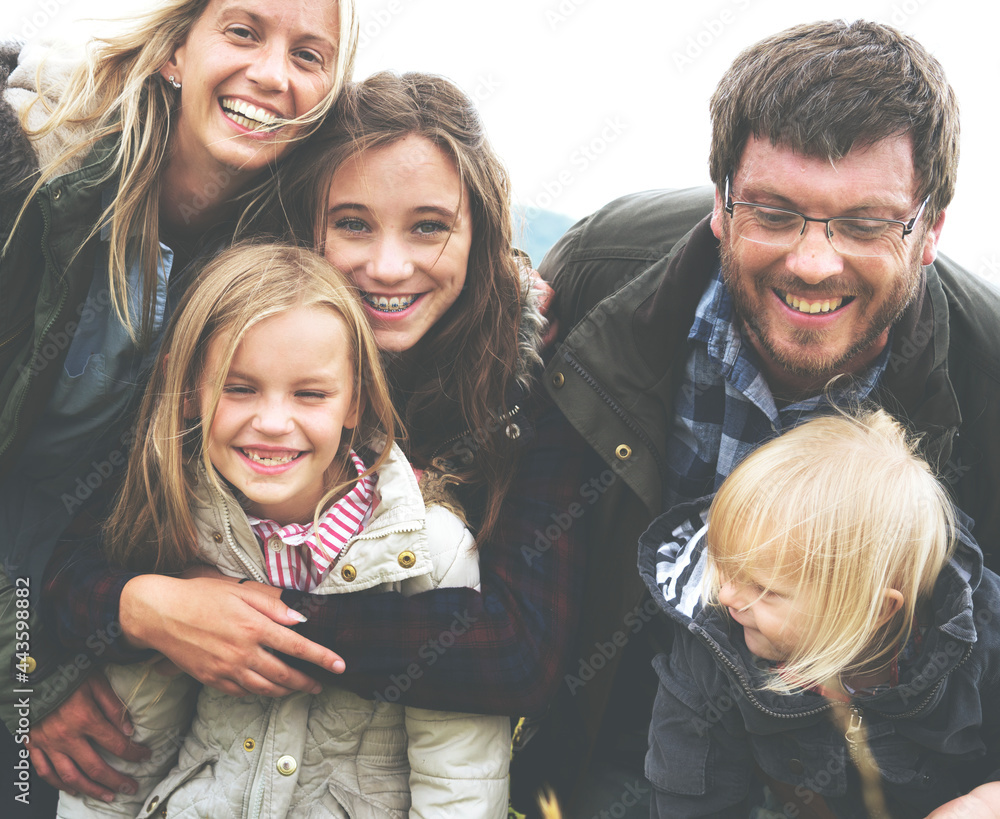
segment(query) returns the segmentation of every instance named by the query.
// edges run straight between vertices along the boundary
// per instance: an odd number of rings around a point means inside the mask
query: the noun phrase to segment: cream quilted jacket
[[[264,697],[233,698],[184,676],[164,679],[146,666],[110,666],[107,673],[118,694],[131,706],[137,740],[153,748],[151,761],[139,764],[111,762],[141,782],[135,797],[118,796],[113,804],[61,795],[59,817],[129,816],[152,817],[349,817],[359,819],[418,817],[506,817],[510,725],[508,718],[433,711],[406,707],[383,699],[369,700],[329,685],[317,696],[298,693],[276,699]],[[471,535],[458,518],[439,505],[425,508],[416,480],[404,456],[396,448],[378,478],[379,505],[364,532],[350,542],[316,594],[395,590],[407,596],[439,586],[479,586],[478,561]],[[237,499],[200,480],[196,513],[202,559],[229,575],[266,580],[263,558]]]

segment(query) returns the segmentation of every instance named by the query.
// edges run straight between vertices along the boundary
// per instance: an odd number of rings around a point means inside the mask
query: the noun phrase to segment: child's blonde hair
[[[707,599],[717,604],[719,588],[729,579],[740,581],[763,569],[781,576],[782,585],[800,590],[799,600],[809,601],[798,643],[768,687],[783,691],[839,683],[855,675],[886,667],[908,638],[919,606],[931,597],[936,579],[953,550],[955,521],[950,499],[902,426],[882,410],[816,418],[765,444],[746,458],[722,484],[709,510],[707,538]],[[889,618],[885,591],[898,590],[904,599],[899,610]]]
[[[137,417],[135,442],[130,455],[125,484],[105,530],[108,555],[117,562],[140,570],[177,571],[190,564],[195,550],[196,532],[191,512],[190,470],[201,460],[211,481],[219,482],[204,446],[233,356],[248,330],[267,318],[298,307],[327,306],[343,319],[351,345],[347,351],[354,371],[353,400],[358,413],[358,425],[341,439],[341,453],[346,461],[348,449],[374,443],[382,452],[368,472],[377,471],[389,453],[397,422],[376,342],[355,290],[333,266],[311,250],[276,244],[236,245],[211,261],[187,290],[166,333]],[[198,391],[204,375],[209,346],[216,338],[224,341],[218,380],[201,399],[209,411],[193,420],[187,407],[200,405]],[[317,516],[333,497],[354,481],[331,487],[314,511]]]

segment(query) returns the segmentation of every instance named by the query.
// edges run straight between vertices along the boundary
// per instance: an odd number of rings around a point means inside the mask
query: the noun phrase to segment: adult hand
[[[964,796],[949,802],[935,810],[927,819],[1000,819],[1000,782],[990,782],[976,788]]]
[[[230,578],[214,577],[177,578],[160,575],[140,575],[127,582],[121,596],[119,619],[126,639],[135,647],[156,649],[175,665],[204,684],[236,697],[252,694],[278,697],[298,690],[317,694],[321,688],[315,680],[274,656],[273,650],[306,661],[338,674],[344,670],[344,661],[335,653],[287,628],[306,619],[286,606],[280,599],[281,589],[255,582],[239,583]]]
[[[30,729],[28,745],[32,764],[40,776],[51,785],[74,794],[79,793],[110,802],[116,793],[134,793],[138,784],[133,779],[115,771],[97,752],[95,745],[125,760],[136,762],[150,757],[149,749],[129,741],[133,730],[126,708],[116,695],[102,672],[94,670],[63,704]]]

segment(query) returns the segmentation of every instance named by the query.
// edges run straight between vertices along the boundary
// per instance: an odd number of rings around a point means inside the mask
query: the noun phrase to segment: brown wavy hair
[[[324,250],[330,184],[338,168],[363,152],[388,147],[411,135],[421,136],[443,150],[454,162],[461,178],[463,196],[468,196],[473,229],[466,281],[462,293],[443,317],[411,350],[387,358],[387,367],[396,392],[397,404],[411,442],[410,457],[421,467],[435,462],[474,492],[470,509],[481,540],[493,533],[516,466],[517,447],[508,434],[508,402],[518,383],[527,384],[524,361],[537,355],[530,343],[522,347],[522,309],[529,294],[513,250],[509,176],[487,139],[481,119],[472,100],[448,79],[429,74],[380,72],[361,82],[347,84],[331,113],[315,134],[287,161],[282,170],[283,210],[280,217],[291,225],[292,238]]]

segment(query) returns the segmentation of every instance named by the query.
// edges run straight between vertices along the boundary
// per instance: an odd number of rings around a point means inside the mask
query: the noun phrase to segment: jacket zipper
[[[441,452],[445,450],[452,444],[472,434],[473,430],[472,427],[468,427],[461,433],[445,441],[434,450],[431,455],[431,461],[439,456]],[[519,414],[521,409],[520,405],[515,404],[510,410],[498,416],[498,421],[508,427],[511,421]]]
[[[583,366],[570,352],[564,353],[564,358],[568,365],[582,377],[586,382],[630,430],[639,438],[650,453],[656,464],[661,478],[665,473],[665,467],[658,451],[642,428],[633,421],[630,416],[609,394],[603,387]]]
[[[231,519],[225,499],[213,485],[212,490],[217,495],[218,505],[223,514],[226,543],[230,550],[252,578],[259,582],[270,585],[270,581],[246,555],[242,549],[237,545],[232,535]],[[202,480],[209,480],[202,467]]]
[[[828,702],[824,705],[808,711],[795,714],[780,714],[769,709],[760,702],[752,693],[752,688],[740,669],[733,663],[707,634],[700,627],[696,627],[715,654],[727,665],[739,679],[745,695],[754,706],[763,713],[779,719],[795,719],[801,717],[812,716],[832,708],[832,703]],[[883,718],[890,720],[900,720],[912,718],[925,708],[933,698],[949,675],[963,665],[971,654],[972,645],[966,647],[965,653],[961,660],[944,676],[939,679],[925,697],[916,707],[905,713],[896,715],[881,712],[876,709],[870,709]],[[859,725],[863,715],[860,707],[852,704],[852,708],[857,710]]]

